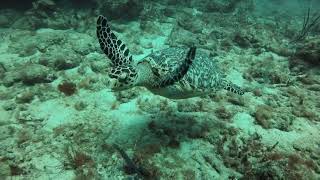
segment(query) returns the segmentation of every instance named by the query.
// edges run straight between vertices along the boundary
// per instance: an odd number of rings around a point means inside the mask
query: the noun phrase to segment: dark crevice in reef
[[[97,7],[97,3],[96,0],[50,0],[54,3],[58,5],[57,6],[63,9],[64,8],[80,8],[78,9],[87,8],[95,8]],[[0,10],[3,9],[13,9],[23,11],[31,9],[33,7],[33,3],[36,3],[40,1],[38,0],[1,0],[1,3]]]
[[[60,7],[64,7],[72,9],[73,8],[77,8],[81,9],[86,8],[86,9],[95,8],[97,7],[97,3],[96,0],[56,0],[57,5]]]
[[[34,0],[22,0],[24,1],[20,0],[1,0],[1,4],[0,9],[10,9],[23,10],[27,10],[31,8],[32,8],[32,2],[34,2]]]

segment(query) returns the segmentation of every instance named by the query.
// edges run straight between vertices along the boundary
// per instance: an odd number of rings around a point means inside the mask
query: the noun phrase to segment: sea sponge
[[[233,116],[231,112],[229,111],[224,107],[222,107],[218,108],[215,112],[216,116],[221,119],[226,120],[231,120],[229,119]]]
[[[76,84],[71,82],[65,81],[63,82],[62,83],[58,85],[58,90],[63,93],[67,96],[70,96],[74,94],[75,92],[76,94],[77,88]]]
[[[273,115],[272,111],[273,112],[271,107],[266,105],[260,105],[262,106],[258,106],[255,113],[254,114],[254,115],[256,122],[264,128],[270,128],[271,126],[270,119],[271,119]]]

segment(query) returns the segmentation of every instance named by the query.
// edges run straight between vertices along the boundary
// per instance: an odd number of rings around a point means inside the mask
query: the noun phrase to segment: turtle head
[[[119,91],[128,89],[133,87],[137,85],[138,77],[138,75],[136,71],[132,66],[128,65],[124,66],[118,66],[112,67],[109,73],[109,77],[111,78],[111,89],[114,91]]]

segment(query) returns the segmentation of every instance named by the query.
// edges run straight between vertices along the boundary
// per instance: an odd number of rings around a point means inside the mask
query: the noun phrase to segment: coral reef
[[[177,0],[150,1],[124,0],[115,1],[109,0],[40,0],[10,1],[1,1],[0,15],[0,179],[211,179],[320,179],[320,110],[320,56],[320,26],[317,22],[310,31],[303,16],[306,12],[295,1],[211,0],[186,0],[182,2]],[[111,65],[100,49],[96,36],[96,17],[101,13],[111,20],[115,35],[123,40],[137,62],[152,52],[170,47],[195,46],[204,50],[219,64],[227,79],[245,88],[246,94],[240,97],[224,91],[218,91],[206,96],[176,100],[153,95],[147,89],[140,87],[119,92],[112,91],[108,88],[111,82],[107,74]],[[316,11],[320,4],[316,1],[308,15]],[[295,40],[300,33],[304,38]],[[308,33],[301,31],[301,25]]]
[[[33,85],[37,83],[47,83],[52,82],[55,78],[56,80],[56,76],[53,71],[52,71],[48,68],[42,65],[38,64],[27,64],[25,65],[17,66],[12,70],[5,73],[2,81],[5,86],[11,86],[15,83],[20,82],[22,82],[27,85]]]
[[[102,0],[98,0],[98,6],[100,10],[100,12],[104,14],[113,19],[125,19],[127,20],[134,19],[138,18],[140,14],[144,7],[144,3],[142,3],[136,0],[122,0],[118,1],[106,0],[108,1]]]
[[[313,38],[305,40],[297,49],[296,52],[292,58],[290,62],[290,67],[293,69],[298,69],[306,70],[311,68],[309,67],[315,67],[313,66],[319,67],[320,63],[320,55],[319,57],[320,52],[320,48],[319,44],[320,42],[319,38]]]

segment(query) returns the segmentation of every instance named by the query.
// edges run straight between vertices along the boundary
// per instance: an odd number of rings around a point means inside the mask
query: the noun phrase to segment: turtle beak
[[[117,86],[118,82],[119,81],[113,78],[110,78],[109,83],[109,88],[111,89],[115,89]]]

